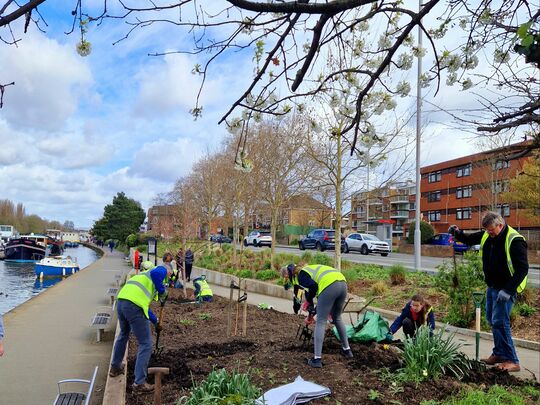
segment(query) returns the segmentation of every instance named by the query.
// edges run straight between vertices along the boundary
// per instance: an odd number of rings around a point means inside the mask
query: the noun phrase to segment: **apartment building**
[[[509,191],[510,180],[522,171],[524,162],[530,158],[530,154],[520,157],[515,157],[528,143],[523,142],[503,148],[496,149],[443,162],[421,168],[421,200],[420,204],[423,220],[430,222],[438,232],[446,232],[450,224],[455,224],[465,230],[477,230],[481,228],[482,213],[487,210],[498,211],[505,219],[508,224],[517,229],[540,229],[540,218],[533,219],[523,214],[523,210],[515,203],[504,197],[504,193]]]
[[[351,213],[350,217],[351,229],[361,232],[374,233],[377,224],[384,223],[392,223],[392,237],[399,237],[404,236],[404,232],[408,223],[414,218],[415,200],[415,183],[409,180],[402,182],[396,182],[383,187],[363,192],[356,193],[352,198],[351,203]]]

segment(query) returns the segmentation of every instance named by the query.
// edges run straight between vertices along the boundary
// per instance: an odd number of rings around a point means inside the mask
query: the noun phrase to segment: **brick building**
[[[392,237],[402,237],[407,225],[414,218],[415,200],[415,183],[409,180],[407,181],[393,183],[384,187],[364,192],[357,193],[352,196],[351,205],[351,213],[350,220],[351,228],[356,231],[374,233],[377,223],[392,221],[393,226],[392,229]]]
[[[498,211],[512,227],[522,230],[538,230],[540,226],[540,218],[533,219],[523,214],[523,210],[515,203],[504,197],[504,193],[509,191],[510,180],[521,172],[525,161],[529,158],[530,154],[517,158],[511,158],[523,150],[527,143],[523,142],[503,148],[496,149],[435,164],[421,168],[421,210],[423,219],[431,223],[438,232],[446,232],[450,224],[455,224],[465,230],[476,230],[481,229],[481,223],[482,213],[487,210]]]

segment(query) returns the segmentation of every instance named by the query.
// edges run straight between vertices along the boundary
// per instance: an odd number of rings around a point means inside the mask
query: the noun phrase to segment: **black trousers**
[[[192,269],[192,263],[185,263],[185,272],[187,281],[190,281]]]
[[[409,318],[405,318],[402,323],[403,333],[409,338],[413,338],[416,333],[416,326],[414,322],[410,319]]]

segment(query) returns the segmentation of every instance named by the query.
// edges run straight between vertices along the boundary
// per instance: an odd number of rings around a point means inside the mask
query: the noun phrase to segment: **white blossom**
[[[455,73],[450,73],[447,78],[446,83],[447,85],[452,86],[457,80],[457,74]]]
[[[381,35],[379,39],[378,44],[379,49],[386,49],[390,48],[392,44],[391,42],[391,38],[388,36],[384,34],[382,35]]]
[[[415,57],[422,57],[426,55],[426,49],[422,47],[421,48],[417,47],[413,47],[412,50],[414,58]]]
[[[455,71],[459,70],[462,64],[462,60],[460,56],[456,54],[451,54],[448,59],[446,63],[446,67],[447,66],[450,73],[457,72]]]
[[[357,26],[360,31],[368,31],[369,29],[369,25],[368,21],[361,21]]]
[[[462,90],[467,90],[473,86],[473,83],[471,79],[469,77],[462,82]]]
[[[460,18],[459,27],[464,30],[467,28],[468,23],[467,19],[463,19],[465,18],[461,19]]]
[[[413,56],[409,54],[403,53],[398,56],[397,61],[398,62],[396,62],[399,68],[403,70],[408,70],[412,68],[413,58]]]
[[[508,62],[510,60],[510,56],[508,51],[504,51],[499,49],[496,49],[494,52],[494,61],[499,64]]]
[[[464,62],[464,68],[469,70],[474,69],[478,66],[479,60],[477,56],[476,55],[472,55],[467,57]]]
[[[411,90],[411,86],[409,82],[405,81],[400,81],[397,86],[396,91],[401,97],[405,97],[408,96]]]
[[[420,76],[420,86],[421,88],[425,88],[429,87],[431,80],[430,76],[426,73],[422,73]]]

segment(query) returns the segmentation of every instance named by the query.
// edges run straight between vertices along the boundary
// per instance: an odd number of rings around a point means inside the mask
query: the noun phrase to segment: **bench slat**
[[[73,393],[69,392],[71,393],[66,393],[60,394],[55,404],[56,405],[79,405],[83,404],[84,400],[86,399],[86,395],[81,393]]]

